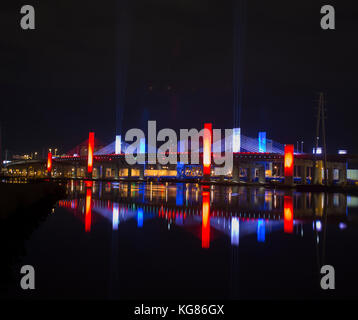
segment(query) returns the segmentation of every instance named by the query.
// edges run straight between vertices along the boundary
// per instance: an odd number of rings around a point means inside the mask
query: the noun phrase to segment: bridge
[[[197,164],[189,164],[184,165],[180,163],[180,155],[186,152],[190,163],[191,163],[192,151],[187,149],[178,151],[175,155],[178,164],[151,164],[148,160],[152,155],[156,160],[156,155],[143,151],[146,160],[141,164],[128,165],[124,151],[129,146],[120,141],[120,153],[117,153],[118,147],[117,141],[105,146],[96,146],[94,137],[94,133],[90,133],[88,140],[82,143],[82,147],[73,149],[79,152],[54,157],[50,152],[47,159],[14,161],[6,165],[6,176],[11,177],[42,178],[48,177],[62,179],[126,180],[165,179],[188,181],[193,180],[198,181],[239,182],[264,184],[272,181],[289,185],[298,184],[324,184],[331,185],[336,184],[343,185],[347,184],[347,162],[358,157],[358,156],[345,154],[326,155],[326,158],[321,154],[308,154],[300,153],[291,145],[283,145],[266,138],[266,133],[260,132],[258,139],[251,138],[239,135],[239,152],[233,152],[233,167],[223,175],[215,176],[215,168],[220,166],[216,165],[214,158],[228,149],[222,149],[223,141],[212,142],[212,134],[207,137],[203,136],[203,144],[197,152],[199,156]],[[149,146],[139,146],[143,150],[149,150]],[[205,149],[205,139],[209,139],[207,144]],[[324,164],[326,160],[326,170],[324,170]],[[212,130],[211,123],[207,126]],[[233,136],[232,141],[238,138]]]

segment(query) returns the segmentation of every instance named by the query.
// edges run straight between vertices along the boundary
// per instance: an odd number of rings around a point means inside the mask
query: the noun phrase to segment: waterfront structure
[[[258,139],[251,138],[242,136],[241,147],[245,152],[233,152],[233,169],[223,176],[215,176],[215,164],[212,160],[214,147],[211,134],[204,136],[203,146],[199,151],[199,164],[184,164],[180,163],[173,165],[149,164],[147,160],[141,164],[130,165],[126,162],[125,153],[115,154],[115,142],[99,150],[95,145],[94,133],[90,133],[88,142],[87,155],[68,155],[54,157],[51,153],[51,159],[13,161],[5,166],[5,175],[11,177],[44,178],[49,175],[53,178],[93,179],[100,180],[171,179],[187,181],[194,180],[229,182],[240,182],[264,184],[272,181],[285,183],[286,185],[301,184],[322,184],[327,180],[328,185],[336,184],[345,185],[347,181],[347,165],[349,161],[358,158],[358,156],[343,154],[327,155],[327,177],[325,177],[323,167],[323,155],[294,153],[293,145],[281,146],[277,149],[278,143],[267,140],[266,135],[260,134]],[[262,141],[266,141],[266,149],[269,142],[271,152],[247,152],[247,149],[257,149],[262,148]],[[212,125],[206,124],[207,131],[212,133]],[[141,151],[148,157],[144,143]]]

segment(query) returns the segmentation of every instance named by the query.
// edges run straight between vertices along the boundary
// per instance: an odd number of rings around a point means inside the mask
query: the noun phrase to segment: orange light
[[[293,176],[294,166],[294,146],[292,145],[287,145],[285,146],[284,163],[284,171],[285,177],[291,177]]]
[[[90,232],[91,228],[91,217],[92,211],[91,213],[92,197],[92,190],[91,188],[87,188],[86,193],[86,199],[85,218],[85,232]]]
[[[202,195],[203,199],[202,210],[202,248],[207,249],[210,247],[210,196],[209,192],[204,191]]]
[[[293,203],[292,196],[285,196],[284,199],[284,232],[287,233],[293,233]]]
[[[88,173],[92,173],[93,167],[93,161],[94,143],[94,132],[90,132],[89,134],[88,147]]]
[[[50,173],[52,170],[52,153],[50,152],[48,153],[47,166],[47,171]]]
[[[203,149],[203,172],[205,176],[207,176],[211,174],[211,155],[212,135],[212,124],[207,122],[204,126],[204,130]]]

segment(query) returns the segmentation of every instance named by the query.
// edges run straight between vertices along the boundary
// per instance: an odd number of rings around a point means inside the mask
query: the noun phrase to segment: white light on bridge
[[[318,146],[317,151],[317,153],[315,148],[313,148],[313,154],[322,154],[322,149],[323,148],[319,147]]]
[[[239,128],[235,128],[233,131],[233,136],[232,134],[233,142],[232,140],[233,146],[233,152],[240,152],[241,148],[241,129]]]
[[[121,135],[116,135],[115,146],[115,154],[121,154]]]

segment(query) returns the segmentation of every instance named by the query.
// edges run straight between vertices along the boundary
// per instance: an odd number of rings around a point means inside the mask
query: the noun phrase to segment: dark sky
[[[3,124],[4,147],[13,152],[41,151],[44,147],[57,147],[65,151],[86,139],[89,130],[95,130],[97,138],[105,142],[114,141],[116,122],[116,80],[126,79],[125,104],[123,124],[125,130],[135,127],[143,127],[146,120],[157,120],[159,127],[182,128],[201,128],[206,120],[213,122],[215,128],[232,128],[233,122],[233,18],[232,0],[131,0],[125,15],[127,19],[125,31],[128,41],[118,42],[117,24],[119,12],[114,1],[64,0],[50,0],[25,1],[36,8],[36,30],[25,31],[20,28],[20,8],[25,3],[12,0],[4,0],[0,5],[1,36],[0,65],[1,113],[0,120]],[[302,138],[311,149],[315,130],[317,95],[321,90],[327,94],[327,136],[329,151],[334,152],[340,147],[358,153],[357,131],[358,55],[358,6],[355,1],[274,1],[248,0],[247,10],[246,41],[244,48],[245,61],[243,71],[244,86],[241,125],[243,134],[256,137],[259,131],[268,131],[268,137],[283,143],[294,143]],[[334,5],[336,10],[336,31],[323,31],[320,27],[320,7],[326,4]],[[118,77],[118,62],[119,58],[127,71],[122,77]],[[127,48],[128,58],[117,53],[116,47]]]

